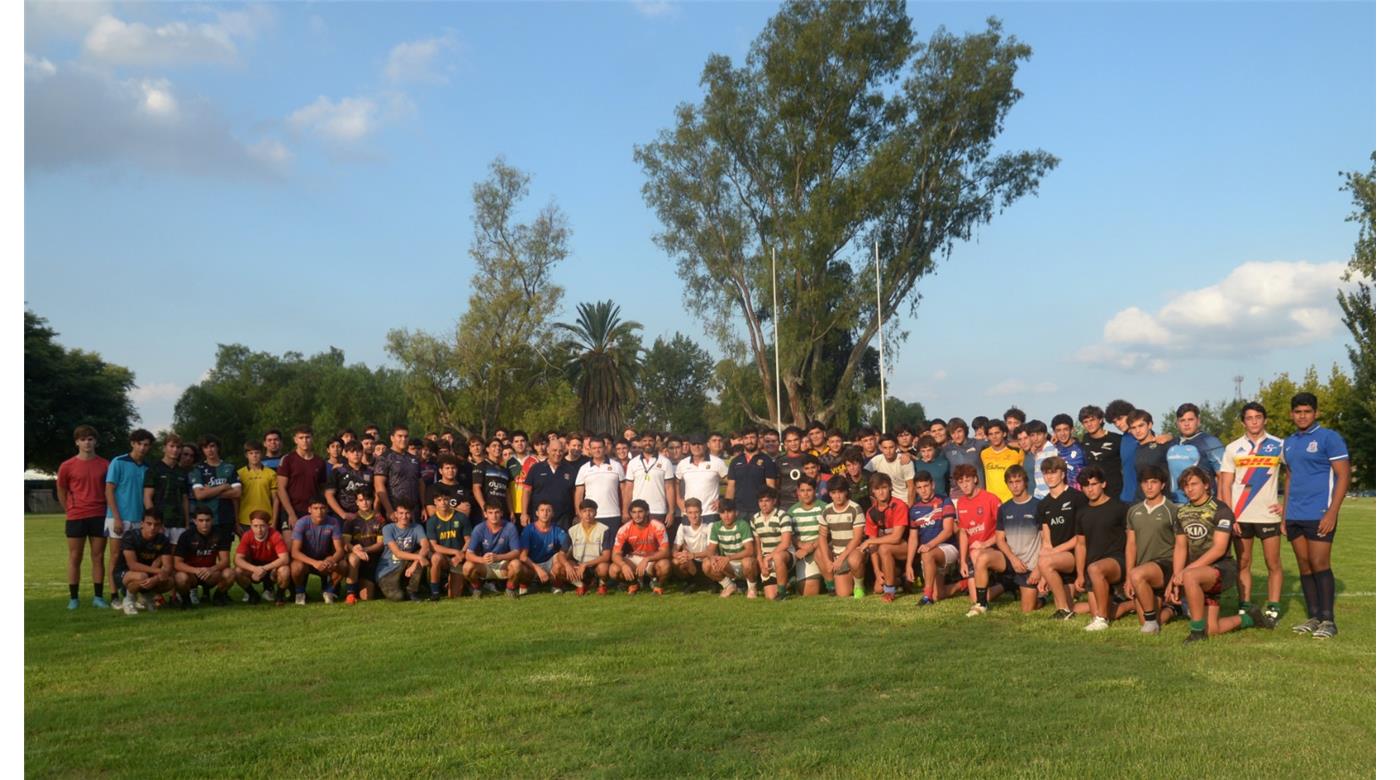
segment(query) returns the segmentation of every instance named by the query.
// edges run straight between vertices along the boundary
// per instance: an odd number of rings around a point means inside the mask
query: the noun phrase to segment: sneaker
[[[887,591],[881,594],[881,598],[884,603],[893,603],[896,597],[894,593],[893,593]]]
[[[581,597],[587,594],[588,590],[584,585],[580,584],[575,590],[576,595]]]
[[[1140,634],[1155,635],[1160,634],[1161,627],[1159,622],[1155,620],[1151,621],[1145,621],[1140,628]]]
[[[660,596],[664,595],[664,589],[658,585],[653,587],[652,591],[655,595]]]
[[[1312,638],[1323,639],[1327,639],[1334,638],[1338,633],[1336,625],[1334,621],[1321,621],[1318,628],[1312,634]]]
[[[608,595],[608,589],[604,583],[599,583],[596,593],[600,596],[604,596]]]
[[[471,589],[471,597],[478,600],[483,597],[483,593],[481,588],[475,587]]]
[[[491,593],[497,593],[500,591],[494,581],[487,581],[484,585],[485,591]]]
[[[974,604],[968,611],[965,616],[969,618],[981,616],[986,614],[987,608],[979,604]]]
[[[295,604],[298,606],[306,606],[306,597],[305,593],[297,593],[295,596]]]
[[[246,591],[245,591],[242,598],[242,603],[249,604],[253,603],[253,595]]]
[[[265,587],[262,593],[262,600],[266,602],[282,601],[280,589],[277,594],[270,593]]]
[[[440,601],[441,596],[440,592],[432,592],[429,597],[430,601],[435,602]]]
[[[560,587],[555,586],[551,588],[551,593],[554,595],[559,595],[565,593],[564,589]]]
[[[1303,623],[1293,626],[1292,631],[1299,634],[1313,634],[1321,625],[1321,621],[1315,618],[1310,618]]]
[[[1281,616],[1279,609],[1271,607],[1266,607],[1263,611],[1264,616],[1271,621],[1273,625],[1277,625]]]
[[[106,599],[100,596],[95,596],[92,600],[92,606],[96,608],[107,608],[111,606]]]
[[[515,599],[519,599],[519,590],[507,587],[506,590],[506,595],[510,598]]]
[[[196,590],[192,588],[189,593],[189,606],[196,607],[200,605],[200,600]]]
[[[1194,631],[1194,630],[1189,633],[1187,638],[1183,642],[1184,645],[1207,640],[1209,635],[1204,631]]]
[[[275,606],[280,607],[285,606],[286,603],[284,598],[280,591],[274,598],[273,602]]]
[[[756,588],[748,588],[746,595],[748,599],[758,599],[758,593]]]
[[[323,592],[322,595],[324,603],[328,604],[332,604],[336,602],[336,595],[332,592]]]
[[[125,615],[130,616],[136,616],[138,613],[138,609],[135,601],[129,594],[121,604],[121,608]]]
[[[634,595],[640,590],[640,586],[635,582],[627,585],[627,593],[630,595]]]
[[[124,599],[118,598],[114,593],[114,597],[109,605],[113,610],[122,611],[124,610]]]
[[[1074,614],[1071,610],[1061,609],[1057,609],[1050,617],[1055,620],[1066,621],[1072,620],[1074,618]]]
[[[222,591],[216,591],[213,596],[211,602],[214,606],[219,607],[228,606],[229,600],[226,592]]]
[[[1257,606],[1249,605],[1246,609],[1246,613],[1252,620],[1255,628],[1273,629],[1275,625],[1273,621],[1267,618],[1263,612]]]
[[[937,603],[936,599],[926,595],[921,597],[921,598],[917,605],[918,607],[922,607],[932,605]]]
[[[77,610],[79,606],[79,599],[75,598],[70,598],[68,602],[67,610]]]
[[[1092,632],[1101,631],[1109,628],[1109,623],[1106,618],[1095,616],[1085,628],[1084,630]]]
[[[736,586],[732,584],[724,587],[720,594],[720,597],[725,598],[731,597],[738,590]]]
[[[152,612],[156,611],[157,607],[154,597],[149,593],[142,593],[142,602],[146,610]]]
[[[853,590],[852,598],[857,599],[861,599],[865,597],[865,592],[862,586],[856,585]]]
[[[352,605],[357,604],[358,600],[355,594],[352,592],[345,597],[344,602],[347,605]]]

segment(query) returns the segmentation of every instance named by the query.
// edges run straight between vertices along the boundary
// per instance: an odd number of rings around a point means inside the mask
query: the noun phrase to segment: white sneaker
[[[251,604],[253,596],[249,592],[245,591],[242,599],[242,603],[247,604]]]
[[[1086,631],[1101,631],[1106,629],[1109,627],[1109,623],[1105,618],[1096,616],[1091,621],[1084,629]]]
[[[144,607],[147,611],[154,612],[157,608],[153,596],[149,593],[142,593],[142,600]]]
[[[136,616],[138,613],[138,608],[135,601],[129,593],[122,602],[120,607],[127,616]]]
[[[332,592],[324,592],[322,594],[324,603],[328,604],[332,604],[336,602],[336,595]]]
[[[262,593],[262,601],[270,603],[275,601],[275,597],[271,591],[265,588]]]
[[[304,593],[298,593],[295,597],[295,604],[298,606],[306,606],[306,597]]]
[[[1140,628],[1140,633],[1144,634],[1155,635],[1159,634],[1161,629],[1160,623],[1156,620],[1144,622]]]
[[[191,588],[189,592],[189,600],[190,606],[195,607],[199,606],[200,602],[196,588]]]
[[[123,598],[118,598],[114,596],[110,603],[111,608],[116,611],[124,611],[125,599]]]
[[[974,604],[968,611],[965,616],[969,618],[975,617],[983,615],[987,612],[987,608],[979,604]]]
[[[565,591],[561,588],[556,586],[551,588],[551,593],[555,595],[563,594]]]

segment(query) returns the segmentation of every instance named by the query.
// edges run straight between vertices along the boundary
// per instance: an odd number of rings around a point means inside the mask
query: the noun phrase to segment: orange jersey
[[[648,519],[642,526],[629,521],[618,530],[614,545],[614,555],[628,554],[649,556],[661,549],[669,546],[666,529],[659,521]]]

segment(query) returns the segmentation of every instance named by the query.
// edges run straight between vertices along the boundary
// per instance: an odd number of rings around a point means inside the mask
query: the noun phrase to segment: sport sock
[[[1153,623],[1157,622],[1159,616],[1157,611],[1144,611],[1143,616],[1144,622],[1149,623]]]
[[[1251,615],[1246,612],[1246,613],[1239,615],[1242,628],[1252,628],[1255,624]]]
[[[93,583],[93,588],[94,596],[98,598],[103,598],[104,584],[102,583]]]
[[[75,583],[70,583],[69,585],[70,599],[74,600],[78,599],[79,585]]]
[[[988,598],[988,588],[979,587],[975,589],[976,591],[976,601],[979,606],[987,607],[989,603]]]
[[[823,580],[825,587],[828,592],[834,592],[835,588],[835,584],[834,580]]]
[[[728,576],[726,576],[719,581],[721,585],[726,588],[732,587],[734,586],[734,582],[732,578]]]
[[[434,595],[441,595],[441,583],[434,582],[430,584],[430,592]]]
[[[882,589],[884,593],[893,595],[897,592],[895,586],[891,585],[884,585]]]
[[[1205,620],[1190,620],[1189,625],[1192,632],[1205,632],[1207,624]]]
[[[306,589],[304,585],[300,586],[296,586],[295,591],[296,595],[305,595]]]
[[[1266,605],[1266,610],[1273,613],[1277,613],[1281,612],[1281,603],[1273,601],[1269,601]]]
[[[1299,580],[1302,587],[1307,609],[1308,618],[1319,618],[1318,609],[1318,585],[1316,581],[1316,573],[1312,574],[1299,574]]]
[[[1334,621],[1335,580],[1331,568],[1314,572],[1313,578],[1317,586],[1318,612],[1316,616],[1321,621]]]

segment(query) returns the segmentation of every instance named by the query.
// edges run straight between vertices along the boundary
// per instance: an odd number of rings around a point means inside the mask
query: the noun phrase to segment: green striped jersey
[[[827,505],[821,501],[817,501],[809,508],[805,508],[800,504],[795,504],[787,511],[793,522],[795,536],[794,543],[803,544],[817,540],[819,533],[820,519]]]
[[[762,550],[767,553],[772,553],[777,549],[783,533],[794,533],[793,521],[786,513],[779,509],[772,514],[767,516],[757,513],[753,516],[752,525],[755,537],[760,541]]]
[[[710,530],[711,542],[716,544],[720,555],[729,556],[738,554],[743,551],[744,544],[752,539],[753,533],[750,523],[746,520],[737,518],[733,526],[725,526],[722,521],[713,523]]]
[[[820,525],[828,529],[829,538],[832,554],[837,555],[841,554],[853,538],[855,528],[864,522],[863,514],[859,505],[854,502],[848,502],[845,508],[838,510],[833,503],[825,507],[819,520]]]

